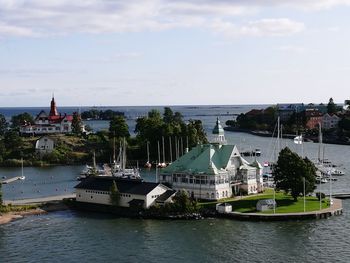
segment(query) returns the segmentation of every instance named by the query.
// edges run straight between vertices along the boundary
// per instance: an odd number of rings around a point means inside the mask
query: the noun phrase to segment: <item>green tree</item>
[[[0,114],[0,135],[4,135],[5,131],[6,132],[8,125],[8,123],[7,123],[4,115]]]
[[[110,190],[110,200],[112,204],[112,205],[117,206],[119,205],[120,199],[120,193],[118,187],[117,189],[117,185],[115,181],[113,179],[113,183]]]
[[[7,150],[13,150],[18,149],[23,146],[23,141],[21,137],[19,136],[18,132],[11,130],[13,131],[9,131],[4,134],[4,145]]]
[[[83,125],[81,120],[81,116],[76,112],[73,113],[72,126],[72,132],[75,134],[80,134],[82,133],[82,129]]]
[[[114,116],[110,122],[109,129],[109,134],[111,138],[114,137],[119,138],[117,139],[124,138],[128,138],[130,137],[129,128],[124,117],[122,116]]]
[[[334,103],[333,98],[330,98],[328,103],[327,106],[327,113],[329,114],[333,114],[337,112],[337,105]]]
[[[175,212],[185,213],[189,213],[196,212],[198,208],[197,205],[197,203],[193,200],[190,199],[186,191],[182,190],[181,190],[177,192],[173,199],[173,210],[177,211]]]
[[[21,126],[21,125],[28,124],[33,124],[34,122],[33,116],[26,112],[21,114],[12,116],[11,120],[11,124],[12,128],[17,128]]]
[[[306,194],[314,192],[315,186],[316,169],[313,163],[307,158],[303,159],[295,153],[291,151],[287,146],[280,152],[278,160],[276,164],[273,169],[273,173],[276,185],[277,188],[283,190],[287,193],[290,193],[296,202],[298,196],[303,195],[303,178],[305,178],[305,188]]]

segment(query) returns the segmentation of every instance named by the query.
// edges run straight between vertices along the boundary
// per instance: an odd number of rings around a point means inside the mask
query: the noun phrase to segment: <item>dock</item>
[[[333,195],[332,193],[332,198],[343,199],[349,199],[350,197],[350,193],[334,193]],[[329,197],[329,194],[325,195]]]
[[[75,198],[77,194],[73,193],[72,194],[60,195],[44,197],[27,199],[9,200],[4,200],[4,204],[7,205],[9,204],[14,205],[19,205],[38,204],[46,203],[48,202],[61,201],[64,199]]]
[[[14,177],[0,181],[0,183],[5,184],[6,184],[19,180],[21,180],[21,176],[17,176],[15,177]]]

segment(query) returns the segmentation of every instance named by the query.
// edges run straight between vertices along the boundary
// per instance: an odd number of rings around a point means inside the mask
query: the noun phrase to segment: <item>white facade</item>
[[[37,152],[44,153],[49,153],[53,151],[54,147],[54,140],[48,137],[48,136],[44,136],[42,137],[36,141],[35,148]]]
[[[129,202],[135,199],[144,201],[143,208],[148,208],[153,205],[154,205],[157,198],[168,190],[170,190],[169,188],[160,184],[147,194],[143,195],[126,193],[120,193],[119,206],[124,207],[130,207]],[[100,204],[108,205],[112,205],[110,198],[111,191],[92,190],[88,189],[81,189],[77,188],[76,191],[76,201],[81,202]]]
[[[340,120],[340,118],[336,115],[331,115],[327,113],[323,116],[322,121],[322,128],[325,129],[330,129],[337,128],[338,124]]]

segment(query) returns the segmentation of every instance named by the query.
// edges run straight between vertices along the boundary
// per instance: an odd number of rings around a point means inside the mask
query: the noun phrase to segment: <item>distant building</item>
[[[36,141],[35,148],[36,152],[40,153],[41,154],[50,153],[53,151],[55,143],[54,139],[51,138],[47,136],[44,136],[40,138]]]
[[[289,120],[289,118],[294,114],[292,113],[297,113],[302,112],[305,108],[303,103],[298,103],[300,104],[277,104],[277,106],[278,116],[279,116],[281,121],[284,122]]]
[[[82,180],[76,187],[76,201],[81,202],[108,205],[112,205],[110,198],[111,190],[114,181],[115,182],[120,196],[119,206],[124,207],[136,207],[148,208],[157,203],[163,204],[166,202],[172,202],[172,198],[175,194],[177,192],[160,183],[146,182],[139,180],[122,179],[110,176],[92,176]]]
[[[235,145],[227,145],[224,135],[224,131],[218,119],[214,128],[211,143],[207,144],[198,145],[161,171],[159,180],[163,183],[168,184],[175,190],[184,190],[188,192],[189,196],[200,199],[216,200],[230,197],[235,194],[242,192],[249,194],[257,193],[262,191],[262,166],[257,162],[250,163],[241,157],[240,153]]]
[[[328,114],[327,112],[324,116],[323,114],[322,123],[322,128],[325,129],[333,129],[338,127],[338,122],[339,124],[340,119],[337,115],[333,114]]]
[[[318,127],[319,123],[322,123],[323,117],[322,113],[320,113],[318,109],[313,109],[313,108],[311,109],[307,109],[305,110],[306,124],[306,128],[309,129],[314,129]]]
[[[343,110],[348,111],[350,110],[350,100],[345,100],[344,103]]]
[[[50,108],[50,112],[48,116],[45,111],[41,110],[34,120],[34,124],[28,123],[20,127],[20,133],[23,135],[38,135],[51,134],[72,133],[72,123],[73,117],[72,115],[62,114],[58,113],[54,97],[52,97]]]

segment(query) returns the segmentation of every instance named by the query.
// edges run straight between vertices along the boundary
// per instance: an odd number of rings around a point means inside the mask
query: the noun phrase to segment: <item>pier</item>
[[[60,195],[44,197],[27,199],[9,200],[4,200],[4,204],[7,205],[9,204],[14,205],[19,205],[38,204],[46,203],[48,202],[61,201],[64,199],[75,198],[76,195],[73,192],[72,194]]]
[[[5,184],[6,184],[19,180],[21,180],[21,176],[15,176],[17,177],[8,178],[10,179],[5,179],[1,181],[0,182],[0,183]]]

